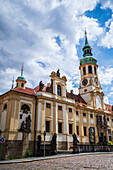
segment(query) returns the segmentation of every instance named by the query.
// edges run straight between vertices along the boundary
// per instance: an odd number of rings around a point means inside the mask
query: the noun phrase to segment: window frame
[[[45,124],[46,124],[46,131],[47,133],[50,133],[50,121],[46,120],[46,123]],[[47,126],[47,122],[49,123]],[[47,127],[49,125],[49,127]],[[48,128],[48,129],[47,129]]]
[[[88,67],[88,74],[92,74],[92,66],[90,64]]]
[[[85,125],[83,128],[84,136],[87,136],[87,127]]]
[[[69,108],[69,112],[72,113],[72,108]]]
[[[76,110],[76,116],[80,115],[79,114],[78,110],[77,112]]]
[[[62,111],[62,106],[58,105],[58,110],[61,111]]]
[[[62,126],[62,122],[58,122],[58,133],[62,134],[62,128],[63,130]],[[59,127],[59,125],[60,125],[60,126]]]
[[[58,83],[57,88],[57,94],[58,96],[62,96],[61,89],[61,87]]]
[[[79,134],[79,126],[77,125],[76,128],[76,132],[78,136]]]
[[[46,103],[46,108],[50,109],[51,108],[51,104],[50,103]]]
[[[86,113],[83,113],[83,117],[86,117]]]
[[[86,67],[83,67],[83,75],[86,75]]]

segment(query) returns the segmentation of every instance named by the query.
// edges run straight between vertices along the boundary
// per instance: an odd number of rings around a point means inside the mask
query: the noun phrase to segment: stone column
[[[56,103],[54,101],[53,106],[53,134],[57,132],[56,129]]]
[[[83,113],[81,109],[80,111],[80,127],[79,125],[80,129],[80,137],[81,141],[80,141],[82,144],[83,140],[83,136],[84,138],[83,133],[83,114],[82,116]]]
[[[67,146],[67,150],[69,150],[69,129],[68,116],[68,107],[66,105],[66,136]]]
[[[23,132],[22,135],[23,135],[22,138],[22,157],[26,157],[28,155],[26,154],[27,148],[29,148],[29,141],[28,137],[29,133],[27,133]]]
[[[87,127],[87,131],[88,143],[89,141],[89,129],[90,127],[89,122],[90,116],[90,112],[88,110],[87,115],[87,125],[86,129]]]
[[[43,136],[45,129],[45,115],[44,104],[45,104],[42,100],[42,106],[41,119],[41,137],[43,141],[44,139],[44,134]]]

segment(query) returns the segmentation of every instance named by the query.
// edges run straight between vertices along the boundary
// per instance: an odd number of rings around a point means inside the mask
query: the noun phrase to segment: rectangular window
[[[113,118],[112,121],[113,123]]]
[[[83,113],[84,118],[86,115],[86,113]]]
[[[50,103],[46,103],[46,108],[51,108],[51,104]]]
[[[112,130],[108,129],[108,135],[111,135],[111,131]]]
[[[62,123],[59,122],[58,125],[58,133],[62,133]]]
[[[83,127],[84,132],[84,136],[87,136],[86,127]]]
[[[50,132],[50,121],[46,121],[46,132]]]
[[[79,134],[79,126],[76,126],[76,132],[78,136]]]
[[[109,118],[107,118],[107,121],[109,121]]]
[[[69,124],[69,134],[72,134],[72,124]]]
[[[58,110],[61,110],[62,112],[62,106],[58,106]]]
[[[69,112],[72,112],[72,108],[69,108]]]
[[[76,111],[76,115],[79,115],[78,111]]]
[[[93,114],[90,114],[90,118],[93,118]]]

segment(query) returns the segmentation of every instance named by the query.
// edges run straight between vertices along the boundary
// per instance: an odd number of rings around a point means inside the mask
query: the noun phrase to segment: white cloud
[[[1,8],[0,13],[1,18],[0,23],[0,51],[1,65],[0,69],[1,75],[1,81],[0,85],[1,93],[7,90],[11,87],[11,81],[14,73],[15,78],[20,75],[20,71],[21,63],[24,62],[24,75],[28,80],[27,86],[31,87],[35,87],[41,79],[45,84],[49,81],[49,75],[54,69],[55,71],[59,68],[61,69],[61,73],[66,76],[68,80],[67,87],[68,91],[73,88],[73,86],[78,84],[79,74],[79,61],[76,47],[79,43],[80,39],[84,37],[84,28],[87,27],[88,33],[88,37],[89,41],[95,41],[103,33],[103,29],[99,25],[98,20],[84,16],[84,11],[94,9],[98,1],[98,0],[89,1],[79,0],[71,0],[73,1],[64,0],[60,2],[57,0],[31,0],[16,0],[18,1],[1,0],[0,3]],[[53,37],[59,36],[61,41],[61,46],[60,48]],[[3,77],[5,77],[5,85],[3,88],[4,81]],[[7,68],[11,70],[7,72]],[[75,92],[77,92],[77,88],[75,88]],[[41,62],[42,64],[38,63]]]
[[[104,103],[109,104],[109,100],[107,96],[104,96]]]
[[[113,78],[113,68],[108,68],[110,67],[106,68],[99,68],[98,73],[100,82],[102,83],[100,84],[107,85],[112,84]]]

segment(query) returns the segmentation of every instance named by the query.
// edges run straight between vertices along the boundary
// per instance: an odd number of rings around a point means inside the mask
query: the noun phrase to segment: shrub
[[[27,157],[30,157],[31,153],[30,147],[29,149],[28,147],[26,151]]]
[[[109,146],[110,145],[113,145],[112,141],[108,141]]]

